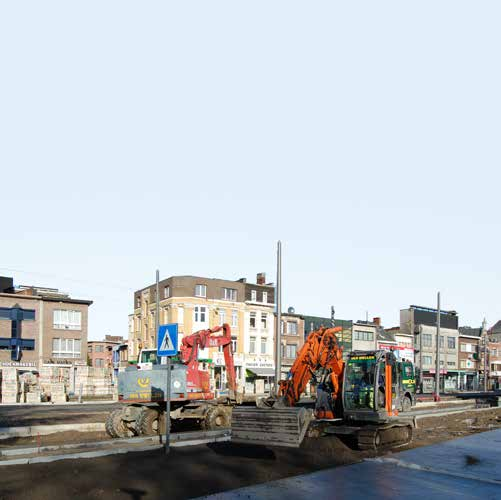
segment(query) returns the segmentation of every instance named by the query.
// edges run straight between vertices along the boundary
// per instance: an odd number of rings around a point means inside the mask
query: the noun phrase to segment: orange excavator
[[[280,381],[278,398],[269,398],[256,407],[234,407],[232,417],[232,441],[241,443],[298,447],[306,436],[318,438],[329,434],[354,435],[360,449],[376,449],[382,446],[400,446],[408,443],[412,438],[412,423],[397,418],[401,403],[401,374],[394,352],[381,350],[365,351],[355,351],[348,354],[347,361],[343,361],[343,351],[336,335],[342,328],[333,328],[322,328],[310,333],[288,375],[287,380]],[[318,387],[314,411],[304,405],[300,405],[300,398],[311,380]]]

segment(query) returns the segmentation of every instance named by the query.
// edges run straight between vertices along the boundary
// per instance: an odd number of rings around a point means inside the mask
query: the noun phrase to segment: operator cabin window
[[[261,327],[262,329],[266,329],[267,327],[267,314],[265,313],[261,313]]]
[[[251,300],[252,302],[256,302],[257,300],[257,291],[255,290],[251,290]]]
[[[267,343],[266,338],[261,338],[261,349],[260,353],[262,354],[266,354],[266,347]]]
[[[206,285],[201,284],[197,284],[195,287],[195,296],[198,297],[206,297]]]
[[[53,325],[54,329],[81,330],[81,312],[72,310],[54,310],[53,315]]]
[[[206,320],[206,306],[195,306],[194,309],[194,322],[205,322]]]
[[[236,310],[232,310],[232,321],[231,326],[234,327],[238,327],[238,311]]]
[[[237,290],[235,289],[227,288],[223,288],[223,300],[233,301],[233,302],[237,301]]]
[[[52,356],[55,358],[81,358],[81,339],[69,339],[53,338],[52,343]],[[98,352],[97,347],[100,346],[96,346],[96,352]]]
[[[256,337],[250,337],[249,352],[251,354],[255,354],[256,352]]]
[[[255,312],[251,312],[250,315],[250,328],[256,328],[256,314]]]
[[[268,301],[268,296],[267,292],[263,292],[262,297],[262,301],[263,303],[267,303]]]
[[[288,322],[287,325],[287,334],[290,335],[297,335],[298,333],[298,326],[296,322]]]

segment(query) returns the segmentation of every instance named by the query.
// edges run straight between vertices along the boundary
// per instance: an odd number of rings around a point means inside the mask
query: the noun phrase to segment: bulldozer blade
[[[247,407],[242,406],[233,408],[232,417],[232,441],[238,443],[252,444],[274,446],[299,447],[303,440],[309,425],[313,417],[311,412],[304,408],[288,408],[284,409]]]

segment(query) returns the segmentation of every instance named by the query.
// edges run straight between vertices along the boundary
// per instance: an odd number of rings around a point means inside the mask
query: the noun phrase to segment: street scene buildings
[[[156,349],[155,313],[156,309],[156,288],[153,283],[133,293],[133,311],[129,316],[128,337],[105,335],[102,340],[88,340],[88,310],[93,300],[75,299],[55,288],[15,285],[12,277],[0,277],[0,368],[15,368],[21,372],[31,371],[37,373],[54,368],[71,370],[78,366],[108,370],[110,385],[119,371],[136,362],[142,349]],[[181,343],[183,337],[199,330],[213,328],[224,323],[230,324],[238,391],[248,394],[267,394],[275,377],[274,342],[276,332],[275,285],[267,281],[265,273],[259,273],[253,283],[245,278],[233,280],[195,276],[172,276],[160,281],[160,324],[178,323]],[[309,333],[321,327],[337,326],[343,329],[337,334],[345,356],[351,351],[381,349],[394,351],[398,359],[414,361],[419,392],[433,393],[436,367],[437,309],[412,305],[400,311],[400,325],[384,328],[381,318],[351,321],[327,316],[314,316],[291,308],[282,313],[281,332],[281,378],[286,377]],[[501,379],[501,321],[489,328],[459,327],[459,314],[455,311],[441,311],[440,350],[441,392],[476,390],[480,388],[496,386]],[[220,394],[227,392],[227,376],[222,348],[207,348],[200,351],[199,365],[210,373],[211,389]],[[78,392],[76,376],[66,372],[67,392]],[[85,385],[89,393],[91,379],[85,378]],[[103,378],[106,372],[95,372]],[[112,392],[111,384],[107,392]]]

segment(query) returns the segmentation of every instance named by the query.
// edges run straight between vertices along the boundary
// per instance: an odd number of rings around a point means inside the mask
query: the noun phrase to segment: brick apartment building
[[[479,386],[480,356],[480,346],[482,334],[482,328],[459,327],[459,350],[458,354],[459,360],[459,368],[460,372],[459,387],[460,390],[477,390]]]
[[[104,340],[100,341],[88,341],[88,365],[98,368],[113,368],[113,350],[114,348],[124,344],[124,340],[122,336],[118,336],[106,335]]]
[[[86,364],[87,352],[88,318],[88,309],[93,301],[74,299],[56,289],[34,286],[14,286],[13,278],[0,276],[0,368],[12,366],[37,371],[43,366],[72,366],[78,364]]]

